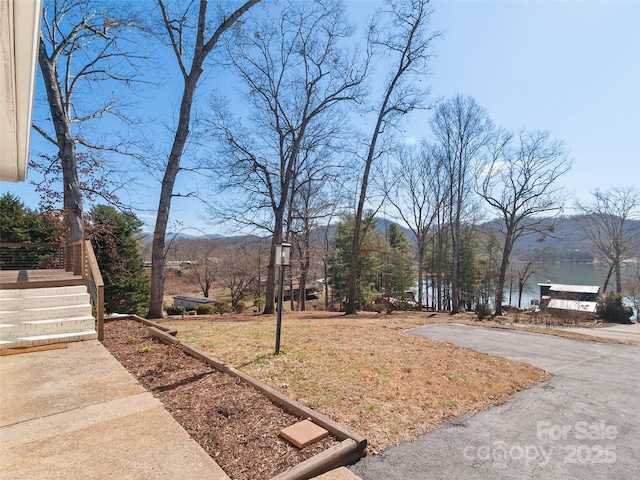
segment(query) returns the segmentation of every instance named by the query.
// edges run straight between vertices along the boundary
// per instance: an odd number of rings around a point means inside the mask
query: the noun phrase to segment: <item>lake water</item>
[[[546,263],[541,266],[540,272],[531,276],[523,293],[522,304],[522,308],[528,308],[531,304],[531,299],[539,299],[539,294],[540,290],[537,283],[554,283],[576,285],[596,285],[602,287],[606,278],[607,268],[605,265],[593,263]],[[624,278],[629,276],[639,268],[639,265],[635,263],[628,263],[623,265],[622,273]],[[514,286],[511,303],[517,306],[517,286]],[[505,304],[509,302],[509,286],[507,283],[505,294]],[[609,284],[610,289],[615,286],[615,277],[611,278]]]

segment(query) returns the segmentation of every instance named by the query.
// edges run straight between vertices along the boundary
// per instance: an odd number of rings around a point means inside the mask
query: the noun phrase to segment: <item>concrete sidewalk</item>
[[[28,479],[32,480],[65,478],[104,479],[172,479],[187,478],[225,480],[229,478],[223,471],[168,413],[160,402],[144,389],[97,340],[67,344],[68,348],[0,357],[0,479]]]
[[[561,329],[564,330],[607,339],[628,341],[636,343],[640,343],[640,325],[638,322],[633,324],[606,324],[606,326],[595,328],[565,327]]]

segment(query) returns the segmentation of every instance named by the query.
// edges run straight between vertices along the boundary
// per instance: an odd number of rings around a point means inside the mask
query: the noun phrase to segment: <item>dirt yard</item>
[[[168,320],[162,323],[178,331],[178,338],[229,363],[237,368],[366,437],[369,442],[368,453],[376,453],[394,444],[409,441],[449,419],[474,411],[486,409],[503,402],[512,394],[549,378],[547,373],[528,365],[459,348],[452,345],[409,336],[404,330],[427,323],[471,320],[470,317],[416,313],[385,315],[374,314],[351,316],[326,312],[284,313],[280,356],[274,356],[275,316],[245,315],[186,317],[182,320]]]

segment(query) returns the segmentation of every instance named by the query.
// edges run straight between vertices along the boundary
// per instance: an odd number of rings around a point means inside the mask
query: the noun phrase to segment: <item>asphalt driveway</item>
[[[365,458],[349,468],[364,480],[479,479],[640,479],[640,346],[610,344],[561,338],[547,335],[460,325],[434,324],[411,330],[409,334],[451,343],[478,351],[532,364],[553,374],[549,381],[516,394],[504,404],[483,412],[472,413],[444,424],[413,442],[392,447],[378,455]]]

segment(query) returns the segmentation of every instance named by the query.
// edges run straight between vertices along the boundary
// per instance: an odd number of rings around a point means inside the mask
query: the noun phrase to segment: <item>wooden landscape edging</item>
[[[273,478],[272,480],[305,480],[341,466],[347,465],[366,455],[367,440],[362,436],[348,429],[329,418],[290,398],[278,391],[238,370],[234,367],[176,338],[177,332],[154,322],[135,315],[116,317],[115,319],[122,319],[131,318],[149,326],[152,336],[166,343],[180,346],[185,353],[203,361],[215,369],[239,379],[257,389],[274,403],[290,413],[301,418],[309,418],[316,424],[324,428],[342,442],[306,460]]]
[[[15,347],[0,349],[0,356],[5,356],[26,353],[51,350],[56,349],[62,349],[67,348],[67,342],[60,342],[58,343],[26,346],[22,347]]]

